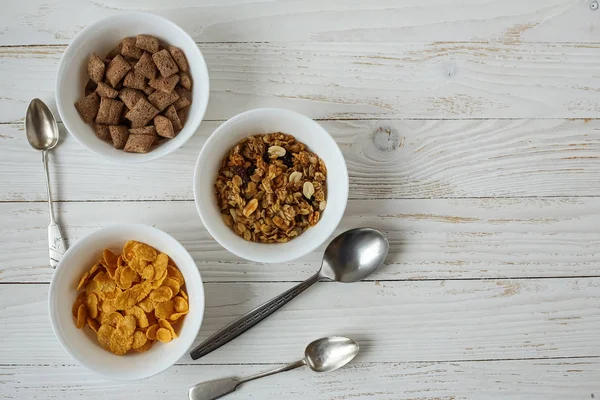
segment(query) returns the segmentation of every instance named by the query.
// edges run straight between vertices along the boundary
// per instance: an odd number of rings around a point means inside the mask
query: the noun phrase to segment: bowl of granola
[[[265,108],[251,110],[238,115],[225,122],[210,136],[199,155],[194,172],[194,196],[198,212],[207,230],[225,249],[238,256],[252,261],[273,263],[294,260],[316,249],[333,234],[345,211],[349,188],[347,168],[342,152],[328,132],[315,121],[299,113],[282,109]]]

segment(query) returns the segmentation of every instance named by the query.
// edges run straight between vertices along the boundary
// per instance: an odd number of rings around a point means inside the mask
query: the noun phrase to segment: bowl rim
[[[219,244],[228,251],[237,256],[253,262],[270,263],[281,263],[295,260],[313,251],[330,238],[341,222],[347,206],[349,191],[349,178],[346,161],[338,144],[327,130],[310,117],[292,110],[280,108],[256,108],[237,114],[220,125],[209,137],[201,149],[194,168],[193,181],[193,187],[194,199],[197,211],[206,229]],[[309,245],[303,246],[301,250],[294,252],[278,252],[264,251],[259,254],[245,250],[240,247],[233,246],[222,236],[214,231],[210,222],[200,206],[199,189],[200,167],[210,146],[232,125],[251,115],[262,113],[277,113],[306,121],[324,134],[323,140],[328,140],[332,145],[331,150],[342,162],[343,175],[337,179],[343,179],[343,187],[346,193],[339,208],[341,212],[336,220],[328,227],[322,227],[326,233],[324,241],[315,241]],[[273,246],[278,244],[271,244],[255,243],[261,246]]]
[[[183,245],[169,234],[155,227],[143,224],[129,223],[124,224],[109,224],[100,229],[94,231],[80,239],[73,245],[68,248],[56,268],[51,279],[48,292],[48,310],[50,318],[50,324],[54,334],[64,351],[68,354],[83,367],[108,379],[115,381],[135,381],[149,378],[163,372],[172,366],[184,355],[185,355],[194,342],[195,337],[184,347],[181,355],[172,363],[168,363],[154,371],[148,374],[144,374],[120,376],[107,375],[95,366],[82,359],[76,352],[73,352],[63,336],[62,329],[58,322],[57,310],[53,306],[53,300],[57,295],[54,290],[60,275],[59,271],[65,268],[63,261],[70,252],[80,244],[105,231],[123,229],[139,229],[150,230],[166,236],[167,240],[172,241],[173,245],[180,249],[182,257],[187,258],[189,262],[195,265],[195,261],[191,255]],[[202,309],[198,311],[200,315],[198,326],[196,330],[199,332],[203,321],[206,306],[204,284],[199,270],[196,267],[191,273],[198,281],[200,289],[199,293],[194,295],[200,296],[203,305]]]
[[[174,22],[161,16],[147,12],[128,12],[103,18],[88,25],[78,33],[71,41],[65,50],[60,59],[55,78],[55,101],[61,121],[68,132],[80,145],[89,151],[103,158],[117,163],[132,164],[138,164],[153,161],[170,154],[180,148],[197,132],[206,112],[210,96],[210,78],[206,61],[200,49],[194,39],[182,28]],[[198,52],[199,60],[206,76],[206,82],[202,82],[203,91],[206,95],[206,100],[199,110],[198,119],[197,123],[190,125],[190,132],[180,144],[165,152],[158,152],[157,149],[144,154],[131,154],[135,157],[118,157],[102,152],[83,143],[73,132],[75,131],[68,120],[64,118],[65,113],[61,100],[62,90],[59,79],[64,73],[64,71],[67,67],[67,55],[81,43],[85,41],[88,33],[92,32],[98,27],[109,21],[113,21],[117,19],[126,19],[131,17],[155,19],[162,21],[186,37],[195,44],[196,51]],[[187,124],[192,121],[186,121]]]

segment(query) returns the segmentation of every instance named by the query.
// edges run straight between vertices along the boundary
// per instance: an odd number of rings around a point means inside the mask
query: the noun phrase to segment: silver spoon
[[[306,347],[304,359],[270,371],[265,372],[242,379],[234,377],[220,379],[204,382],[196,385],[189,390],[189,400],[213,400],[233,392],[243,383],[267,376],[294,369],[306,365],[312,370],[316,372],[328,372],[333,371],[345,365],[353,359],[357,354],[359,350],[359,346],[353,339],[342,337],[325,337],[312,342]]]
[[[189,354],[195,360],[209,353],[227,343],[257,324],[280,308],[315,283],[321,280],[342,282],[349,283],[358,281],[370,275],[381,265],[387,256],[389,245],[387,240],[381,232],[370,228],[357,228],[345,232],[333,239],[326,249],[320,270],[310,278],[269,301],[252,310],[213,335],[198,346]]]
[[[45,170],[50,219],[48,230],[50,265],[55,268],[65,252],[65,245],[63,237],[55,219],[48,169],[48,151],[55,147],[59,140],[59,132],[56,121],[52,113],[43,101],[36,98],[31,101],[28,107],[26,115],[25,124],[26,135],[29,142],[33,148],[42,152],[42,159]]]

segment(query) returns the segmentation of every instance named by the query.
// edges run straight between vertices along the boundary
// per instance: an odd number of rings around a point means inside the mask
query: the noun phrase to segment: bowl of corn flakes
[[[49,292],[49,308],[52,326],[62,348],[83,366],[110,379],[124,381],[143,379],[164,371],[180,359],[193,344],[202,323],[204,308],[204,292],[201,277],[194,260],[184,247],[168,234],[154,227],[134,224],[108,226],[85,237],[70,247],[59,263],[52,279]]]

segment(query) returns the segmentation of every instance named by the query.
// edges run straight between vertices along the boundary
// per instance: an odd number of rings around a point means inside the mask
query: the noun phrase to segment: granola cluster
[[[323,211],[326,207],[326,167],[324,162],[291,135],[279,132],[270,134],[252,136],[244,139],[234,146],[223,160],[215,184],[217,200],[224,222],[240,236],[249,241],[267,243],[284,243],[304,232],[308,228],[317,224]]]

